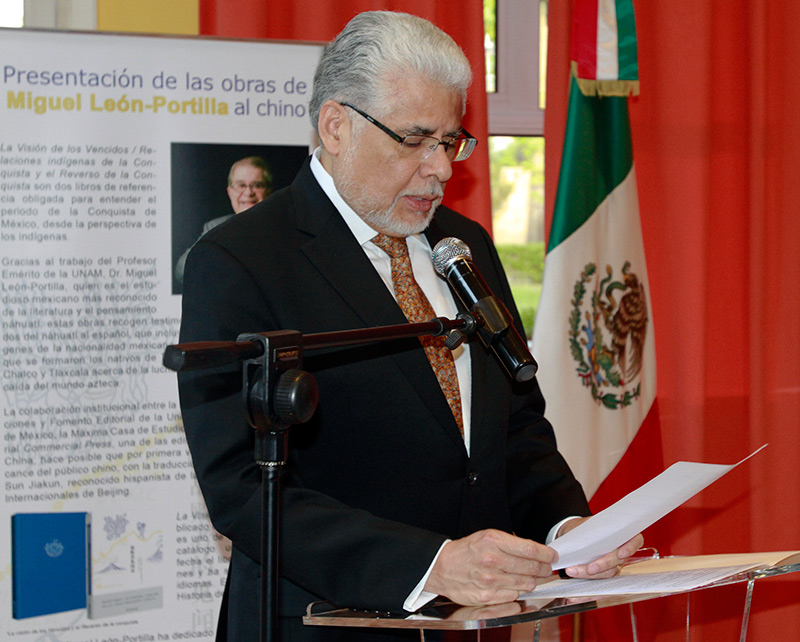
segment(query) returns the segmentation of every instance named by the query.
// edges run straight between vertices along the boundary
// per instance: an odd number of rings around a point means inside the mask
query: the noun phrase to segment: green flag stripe
[[[631,169],[633,161],[627,105],[627,97],[588,97],[581,94],[574,77],[571,84],[565,140],[552,224],[548,245],[548,253],[552,250],[581,226],[590,217],[600,204],[627,175]]]
[[[616,0],[616,11],[618,46],[618,78],[626,80],[638,80],[637,40],[633,4],[631,0]]]

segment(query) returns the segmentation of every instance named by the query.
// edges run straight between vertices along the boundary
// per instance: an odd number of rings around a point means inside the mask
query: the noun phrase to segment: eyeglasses
[[[231,188],[238,192],[243,191],[246,189],[249,189],[254,191],[266,189],[267,185],[265,181],[255,181],[250,183],[246,183],[242,181],[236,181],[231,184]]]
[[[431,156],[441,144],[450,161],[461,161],[466,159],[470,156],[478,141],[465,130],[457,137],[441,140],[433,136],[418,134],[413,134],[401,136],[390,129],[363,111],[346,102],[342,102],[341,105],[352,109],[384,132],[400,144],[399,153],[400,157],[424,160]]]

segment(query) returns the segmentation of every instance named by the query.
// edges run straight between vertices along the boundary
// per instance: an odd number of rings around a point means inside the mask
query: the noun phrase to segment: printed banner
[[[160,364],[165,345],[177,342],[181,297],[180,259],[209,224],[237,212],[236,197],[266,194],[289,183],[314,144],[307,106],[320,46],[196,38],[170,38],[0,29],[0,302],[2,377],[3,491],[0,503],[0,527],[10,536],[12,524],[41,523],[53,530],[32,544],[17,527],[16,538],[0,537],[0,639],[111,642],[118,640],[212,640],[226,573],[226,542],[211,527],[194,476],[179,414],[176,376]],[[89,592],[86,601],[50,587],[46,596],[30,590],[49,575],[67,591]],[[86,537],[65,531],[61,514],[85,514]],[[231,168],[241,159],[262,172],[241,181]]]

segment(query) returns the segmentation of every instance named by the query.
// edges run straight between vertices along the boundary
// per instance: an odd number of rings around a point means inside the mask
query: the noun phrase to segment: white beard
[[[390,236],[405,237],[423,232],[429,226],[438,205],[434,205],[431,209],[412,220],[403,220],[395,215],[395,209],[400,199],[407,195],[420,195],[419,190],[413,193],[407,192],[399,194],[388,209],[381,209],[376,203],[368,187],[359,182],[352,169],[351,147],[341,156],[339,170],[334,178],[334,182],[339,193],[352,209],[371,227]],[[440,183],[433,181],[426,192],[440,199],[443,194],[443,189]]]
[[[415,219],[409,220],[400,219],[394,216],[394,209],[399,199],[405,195],[400,193],[388,210],[375,209],[359,213],[362,219],[372,227],[391,236],[404,237],[420,233],[427,229],[434,215],[437,206],[435,205],[428,211]]]

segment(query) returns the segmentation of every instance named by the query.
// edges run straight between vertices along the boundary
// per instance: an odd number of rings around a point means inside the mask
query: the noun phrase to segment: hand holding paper
[[[618,547],[598,558],[591,560],[588,564],[573,565],[561,570],[560,574],[565,577],[589,580],[606,579],[614,577],[620,572],[620,568],[628,562],[629,558],[636,554],[644,546],[644,539],[642,534],[638,534]],[[573,520],[562,527],[562,536],[591,518],[585,517]]]

